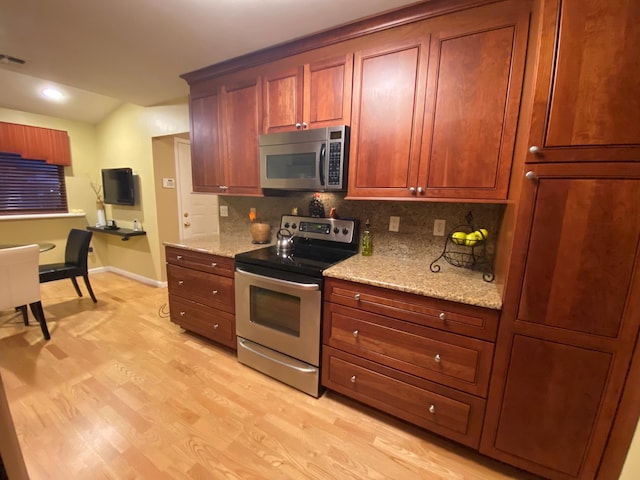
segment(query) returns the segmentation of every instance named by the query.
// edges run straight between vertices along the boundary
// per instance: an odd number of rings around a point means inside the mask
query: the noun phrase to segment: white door
[[[178,208],[179,214],[180,236],[181,240],[186,240],[196,236],[219,233],[218,198],[215,194],[193,193],[190,148],[190,141],[177,138],[174,141],[176,164]]]

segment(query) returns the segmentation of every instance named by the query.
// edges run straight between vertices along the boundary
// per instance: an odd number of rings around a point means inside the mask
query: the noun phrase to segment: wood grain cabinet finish
[[[354,66],[354,91],[349,195],[353,197],[380,197],[412,199],[444,199],[503,200],[507,198],[523,80],[528,36],[530,5],[526,2],[509,1],[448,15],[444,22],[431,28],[427,24],[423,33],[414,39],[356,52]]]
[[[325,298],[323,324],[323,385],[372,406],[472,447],[478,447],[494,347],[493,340],[497,325],[497,313],[487,309],[437,300],[426,297],[327,277],[325,281]],[[464,331],[465,336],[451,331]]]
[[[258,136],[262,127],[260,78],[253,77],[247,80],[213,89],[214,92],[203,96],[193,95],[190,101],[192,169],[194,191],[199,192],[234,195],[261,195],[262,191],[259,184]]]
[[[640,30],[637,26],[637,20],[640,16],[640,3],[623,0],[549,0],[544,2],[543,29],[530,140],[531,149],[527,162],[624,161],[638,161],[640,157],[640,65],[636,46],[640,43]]]
[[[328,346],[323,346],[322,384],[329,388],[407,421],[474,448],[478,445],[485,400],[480,398],[457,391],[412,375],[408,375],[388,367]]]
[[[287,68],[271,68],[262,76],[263,120],[263,133],[269,133],[318,128],[339,125],[350,125],[353,55],[348,55]]]
[[[500,460],[552,479],[599,479],[600,463],[610,437],[614,420],[634,353],[640,322],[640,206],[640,163],[602,163],[586,162],[577,164],[560,163],[535,165],[523,187],[514,251],[514,266],[508,281],[497,343],[481,451]]]
[[[168,287],[171,321],[187,330],[192,331],[231,348],[236,349],[234,282],[233,278],[234,264],[232,259],[211,254],[172,247],[166,247]]]

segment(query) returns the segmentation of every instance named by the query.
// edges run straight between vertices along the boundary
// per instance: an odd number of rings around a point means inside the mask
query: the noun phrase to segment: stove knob
[[[349,230],[346,228],[343,228],[342,232],[345,236],[346,235],[349,233]]]
[[[285,226],[283,227],[288,229],[290,226],[291,225],[287,222],[283,225]]]
[[[297,224],[295,223],[294,222],[291,226],[292,229],[296,229],[297,228]]]
[[[334,234],[338,234],[340,231],[338,227],[334,227],[333,232]]]

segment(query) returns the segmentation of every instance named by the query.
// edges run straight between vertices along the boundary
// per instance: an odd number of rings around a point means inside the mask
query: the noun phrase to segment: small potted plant
[[[249,218],[251,222],[250,230],[252,237],[252,242],[256,244],[265,244],[270,243],[271,231],[271,227],[269,224],[261,222],[257,217],[255,212],[256,211],[252,209],[249,214]]]

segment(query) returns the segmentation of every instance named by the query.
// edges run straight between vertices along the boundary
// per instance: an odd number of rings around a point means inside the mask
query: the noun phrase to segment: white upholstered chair
[[[0,310],[18,309],[22,312],[25,325],[28,325],[27,305],[29,305],[34,316],[38,321],[45,339],[49,340],[50,336],[47,326],[41,301],[39,273],[39,245],[30,245],[10,248],[0,249]]]

